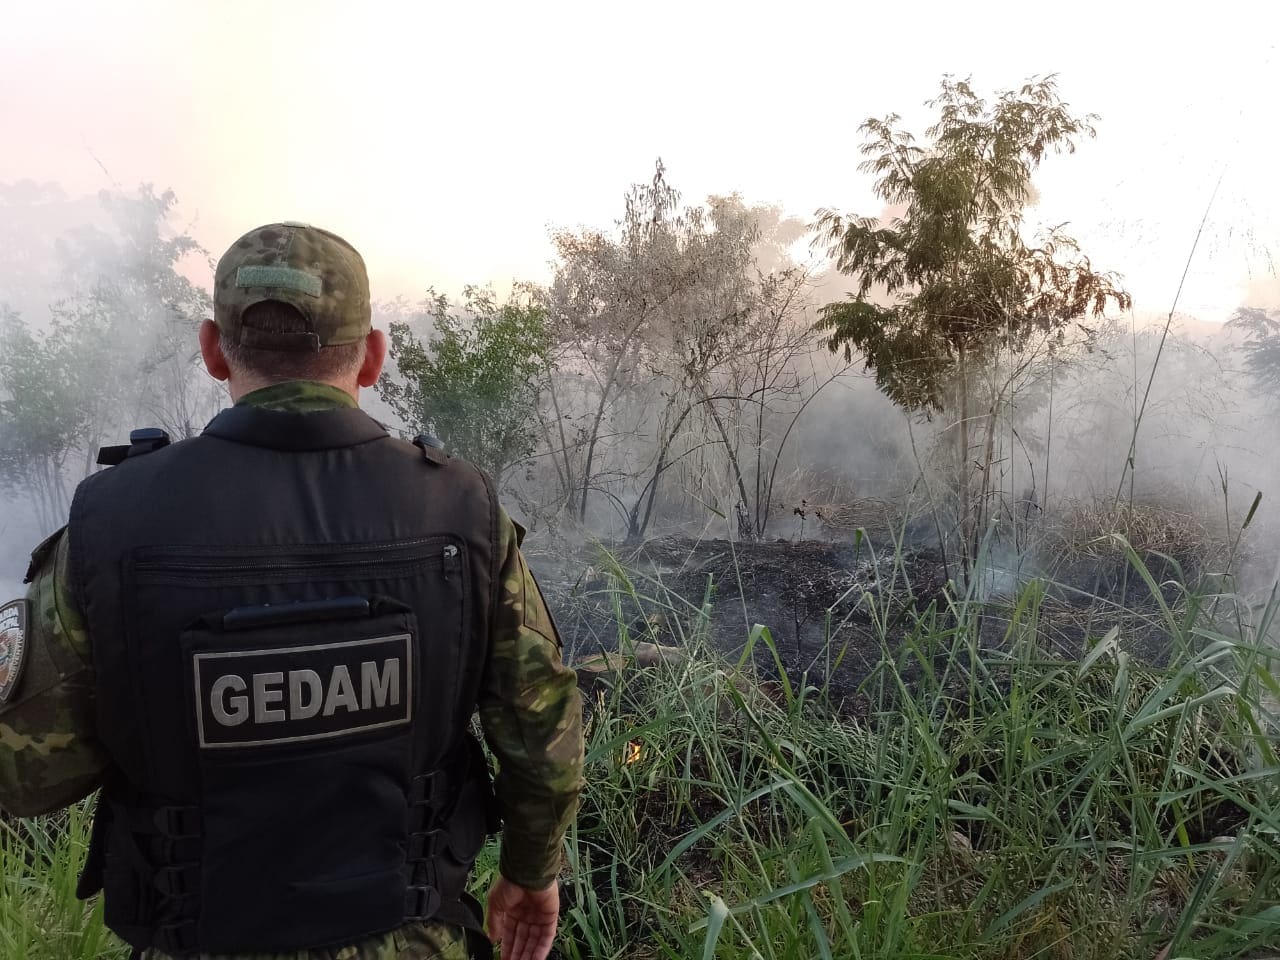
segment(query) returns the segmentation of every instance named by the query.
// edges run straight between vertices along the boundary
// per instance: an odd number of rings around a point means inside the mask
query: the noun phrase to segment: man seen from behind
[[[253,230],[234,243],[216,266],[213,319],[199,329],[200,348],[208,373],[229,385],[232,402],[198,437],[171,444],[160,431],[135,431],[128,446],[104,448],[99,462],[111,464],[78,487],[67,524],[33,553],[27,598],[0,608],[0,808],[19,817],[50,812],[101,788],[81,896],[103,891],[106,923],[143,958],[189,957],[267,960],[455,960],[488,954],[490,938],[510,960],[544,960],[557,926],[559,851],[582,785],[581,708],[573,672],[563,664],[557,631],[519,549],[522,533],[501,508],[488,477],[426,437],[402,443],[357,407],[359,389],[376,383],[386,354],[386,336],[371,328],[368,282],[362,257],[339,236],[307,225],[282,222]],[[486,836],[502,825],[500,872],[489,893],[487,930],[464,886]],[[471,725],[475,711],[499,768],[494,782]]]

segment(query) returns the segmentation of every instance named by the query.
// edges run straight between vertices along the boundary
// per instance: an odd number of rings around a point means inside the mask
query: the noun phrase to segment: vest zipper
[[[457,546],[453,544],[447,544],[443,549],[442,553],[443,559],[443,573],[444,579],[447,583],[451,578],[451,574],[456,572],[460,573],[461,565],[460,552]]]
[[[286,556],[259,555],[249,552],[198,555],[182,552],[183,548],[168,548],[139,558],[133,569],[147,581],[174,579],[219,583],[233,582],[248,577],[247,582],[259,582],[260,578],[283,579],[308,579],[327,574],[349,574],[356,571],[385,575],[424,568],[442,567],[446,578],[461,567],[461,552],[457,545],[436,537],[404,544],[354,545],[344,550],[338,546],[303,550],[286,548]]]

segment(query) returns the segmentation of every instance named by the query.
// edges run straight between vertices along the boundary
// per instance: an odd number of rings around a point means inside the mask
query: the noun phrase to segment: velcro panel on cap
[[[313,332],[299,332],[293,333],[264,331],[249,327],[241,327],[239,335],[239,342],[242,346],[258,349],[285,351],[300,351],[319,352],[322,346],[318,335]]]
[[[322,293],[322,283],[321,278],[298,269],[280,265],[246,265],[238,268],[236,275],[236,286],[241,288],[250,287],[261,287],[290,290],[318,299]]]

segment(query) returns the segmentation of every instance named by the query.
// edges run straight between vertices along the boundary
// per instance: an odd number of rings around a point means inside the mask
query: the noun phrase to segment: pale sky
[[[1167,311],[1214,184],[1223,178],[1180,307],[1205,319],[1222,319],[1244,300],[1275,294],[1280,245],[1280,59],[1276,51],[1280,12],[1274,2],[902,3],[601,3],[83,2],[0,1],[0,180],[58,181],[71,194],[146,181],[175,190],[193,235],[216,256],[245,229],[270,220],[301,219],[337,230],[363,251],[378,295],[418,294],[431,284],[456,293],[463,283],[547,278],[548,228],[612,224],[628,184],[648,178],[658,155],[687,200],[734,191],[808,219],[819,205],[872,214],[880,209],[857,165],[860,121],[895,111],[922,127],[942,73],[968,74],[983,91],[1017,85],[1034,73],[1058,72],[1063,96],[1078,110],[1099,113],[1098,136],[1073,157],[1047,163],[1039,181],[1044,219],[1068,222],[1098,266],[1122,271],[1141,310]]]

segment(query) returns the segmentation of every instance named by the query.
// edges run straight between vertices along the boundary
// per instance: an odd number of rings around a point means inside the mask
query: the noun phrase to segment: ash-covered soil
[[[754,624],[767,625],[787,675],[820,684],[830,678],[836,687],[852,688],[883,655],[878,632],[873,625],[872,610],[900,619],[908,603],[922,604],[939,595],[947,575],[938,555],[928,550],[909,551],[902,565],[911,583],[894,577],[894,559],[878,560],[865,543],[857,550],[852,542],[794,541],[745,542],[665,537],[636,546],[613,547],[613,560],[600,547],[586,546],[554,554],[531,547],[528,557],[556,618],[570,660],[618,648],[621,637],[677,645],[688,643],[693,632],[702,631],[715,649],[732,658],[740,655]],[[778,672],[771,652],[760,642],[755,657],[766,677]],[[617,578],[622,571],[630,584]]]
[[[948,572],[938,551],[923,546],[905,550],[900,558],[881,554],[866,542],[805,540],[754,542],[664,536],[638,545],[554,547],[528,543],[525,551],[556,619],[569,661],[618,648],[622,638],[682,646],[701,632],[715,649],[732,659],[740,655],[755,624],[768,626],[783,669],[791,680],[829,686],[837,695],[851,693],[886,655],[899,658],[907,644],[918,613],[930,617],[935,630],[955,625],[944,592]],[[1085,640],[1119,625],[1128,647],[1142,658],[1157,661],[1168,643],[1130,587],[1101,591],[1115,598],[1098,600],[1097,567],[1048,587],[1036,611],[1034,628],[1047,653],[1077,656]],[[985,601],[980,627],[984,646],[1001,647],[1009,637],[1012,604],[1033,573],[991,565],[974,589]],[[758,643],[754,655],[762,676],[777,677],[778,665],[765,643]]]

